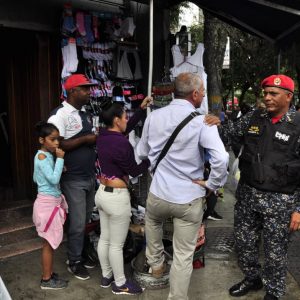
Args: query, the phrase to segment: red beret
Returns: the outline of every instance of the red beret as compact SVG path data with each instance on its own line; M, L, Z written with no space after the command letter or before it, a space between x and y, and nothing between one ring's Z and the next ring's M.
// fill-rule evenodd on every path
M262 88L267 87L275 87L287 90L293 93L294 93L294 81L289 77L288 76L279 74L280 75L272 75L264 79L261 84Z
M90 82L86 76L82 74L74 74L67 78L67 79L64 84L65 89L68 90L69 90L76 87L81 86L94 86L98 84Z

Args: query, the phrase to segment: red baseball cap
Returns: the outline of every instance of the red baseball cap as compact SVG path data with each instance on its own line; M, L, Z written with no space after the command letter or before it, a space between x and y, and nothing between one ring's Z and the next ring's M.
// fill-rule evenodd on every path
M72 74L74 75L69 76L65 82L64 84L64 88L67 90L69 90L76 87L81 86L93 86L97 85L97 83L93 83L89 81L89 80L85 75L81 74Z
M267 87L275 87L287 90L291 92L292 93L294 93L294 81L289 77L285 75L280 74L278 75L272 75L264 79L261 84L262 88Z

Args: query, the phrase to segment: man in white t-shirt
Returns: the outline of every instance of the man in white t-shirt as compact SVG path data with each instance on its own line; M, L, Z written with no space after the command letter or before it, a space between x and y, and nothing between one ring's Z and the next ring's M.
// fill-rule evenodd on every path
M82 253L84 242L85 225L89 221L94 204L95 188L95 162L96 156L94 147L95 147L96 136L92 132L92 121L91 117L85 110L83 106L88 103L90 95L90 87L94 85L83 74L74 74L69 77L64 84L67 94L67 100L65 101L51 113L48 122L54 124L59 130L61 138L60 146L66 152L65 157L65 170L62 175L61 180L61 188L69 207L69 213L68 217L69 225L67 231L68 245L68 257L69 265L68 270L78 279L85 280L89 278L89 274L84 265L82 257Z

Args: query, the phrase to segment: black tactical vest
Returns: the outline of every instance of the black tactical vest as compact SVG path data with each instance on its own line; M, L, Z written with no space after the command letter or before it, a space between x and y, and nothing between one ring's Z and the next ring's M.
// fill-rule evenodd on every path
M247 130L244 136L244 149L239 161L239 166L241 173L241 183L245 183L258 189L264 191L286 193L293 193L300 184L300 113L296 113L286 122L280 122L272 124L262 111L258 110L254 112Z

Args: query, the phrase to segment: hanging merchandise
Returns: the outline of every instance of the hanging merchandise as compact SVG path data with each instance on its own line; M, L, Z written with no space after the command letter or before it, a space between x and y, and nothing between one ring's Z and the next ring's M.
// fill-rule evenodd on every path
M121 21L120 28L114 31L115 36L122 38L125 38L132 37L134 33L136 25L135 27L133 19L132 17L127 17L125 20Z
M174 86L173 83L169 82L164 83L165 82L160 83L156 83L153 87L152 89L153 95L153 109L163 107L167 105L171 102L173 98L172 94L174 90Z
M123 45L118 45L117 51L116 70L116 77L121 79L132 80L138 80L142 79L142 76L140 60L138 53L138 49L135 47Z
M76 27L74 21L74 19L72 13L72 8L70 3L68 3L64 5L64 6L62 29L61 31L63 36L67 37L72 36L75 31L76 31Z
M174 79L181 73L185 72L189 72L198 74L202 79L204 86L205 90L207 90L207 75L204 70L203 59L204 47L203 43L199 43L196 50L194 54L190 56L184 56L181 52L179 45L173 45L171 50L172 50L173 57L174 67L170 69L171 75ZM202 102L201 107L197 110L202 114L208 114L208 100L206 94Z
M63 39L62 43L62 47L63 67L61 77L64 78L69 76L73 73L77 71L78 61L77 56L76 41L75 39L71 37L67 39Z
M84 13L81 11L80 11L76 13L76 23L77 29L80 35L84 37L86 36L85 23L84 17Z
M90 102L85 108L92 113L95 132L100 128L99 120L98 116L101 110L101 103L109 99L116 101L122 101L129 117L134 114L134 110L138 108L145 97L140 87L142 76L141 65L139 55L138 46L133 37L135 29L134 21L132 17L125 17L120 14L108 12L89 12L80 10L73 12L70 4L64 6L62 29L62 54L63 58L62 81L62 88L66 78L75 72L85 74L91 82L96 82L97 86L91 87ZM62 97L66 98L66 93L63 89ZM114 91L114 87L118 92L118 96Z

